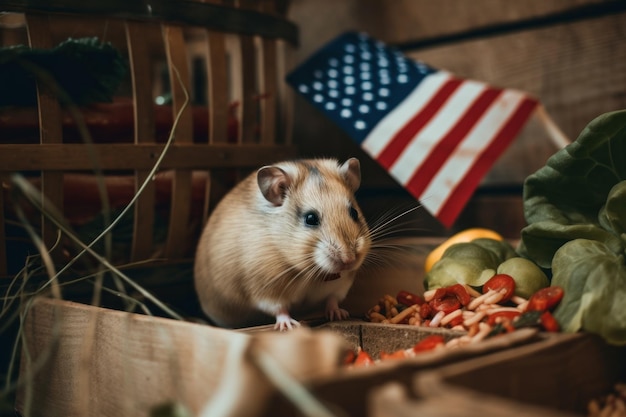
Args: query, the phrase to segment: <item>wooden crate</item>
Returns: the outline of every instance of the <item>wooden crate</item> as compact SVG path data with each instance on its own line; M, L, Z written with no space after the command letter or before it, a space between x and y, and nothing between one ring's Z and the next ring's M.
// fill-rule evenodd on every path
M33 416L146 416L156 407L176 403L196 415L208 404L230 410L245 408L244 414L218 414L256 416L299 415L296 407L265 371L259 371L251 360L257 346L263 346L274 358L274 370L284 369L292 378L290 385L302 384L315 399L330 408L355 416L366 415L369 393L382 384L394 381L409 389L416 372L493 353L512 346L538 343L536 332L528 329L462 348L429 352L406 360L382 362L376 366L350 369L340 366L342 347L361 346L376 355L375 349L408 348L429 334L442 334L449 339L463 333L442 329L427 329L408 326L375 324L356 321L315 326L308 330L283 333L269 331L267 326L233 331L192 323L94 307L79 303L41 298L30 308L24 323L24 343L20 373L23 383L17 398L17 410Z
M421 415L438 416L530 416L569 417L588 415L587 406L590 401L603 397L613 391L613 384L626 380L626 347L610 346L594 334L557 334L539 342L496 352L490 355L444 366L428 372L415 374L411 391L389 385L375 394L372 417Z

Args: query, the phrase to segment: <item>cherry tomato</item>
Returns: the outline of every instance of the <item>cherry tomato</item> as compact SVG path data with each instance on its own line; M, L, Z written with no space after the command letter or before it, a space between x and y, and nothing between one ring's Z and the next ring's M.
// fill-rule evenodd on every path
M549 332L557 332L560 330L560 326L558 322L550 312L546 310L541 314L540 319L541 324L544 329Z
M455 296L458 300L463 306L467 305L471 301L471 297L469 293L465 287L461 284L455 284L445 288L446 292L446 295L450 295Z
M516 285L514 279L510 275L506 274L496 274L491 278L484 284L482 290L484 294L490 290L499 291L503 289L506 290L502 299L501 302L508 301L514 294Z
M417 353L418 352L430 351L441 345L445 344L445 339L440 335L430 335L420 341L413 346L413 351Z
M549 286L541 289L534 293L529 299L526 311L546 311L551 309L559 303L563 297L564 291L561 287L557 286Z
M429 303L430 307L435 311L442 311L446 314L461 308L461 304L456 296L447 296L442 298L436 299L432 299Z
M397 293L396 299L399 303L407 306L416 305L414 304L422 305L424 302L423 298L418 295L411 293L407 291L402 290Z
M374 364L374 360L372 358L367 352L363 350L359 350L359 351L356 358L354 362L354 365L359 366L368 366Z
M487 320L487 324L493 326L499 322L510 321L514 320L517 317L521 315L521 312L509 311L503 311L490 314Z

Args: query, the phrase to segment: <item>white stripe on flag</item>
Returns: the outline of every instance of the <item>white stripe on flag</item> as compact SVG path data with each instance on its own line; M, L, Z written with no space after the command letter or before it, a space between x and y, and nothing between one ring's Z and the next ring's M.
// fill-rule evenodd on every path
M402 152L390 170L391 175L404 185L409 181L415 172L429 156L433 149L464 115L474 102L477 97L488 87L485 83L469 80L464 81L435 115L411 141Z
M372 158L377 159L388 143L403 126L409 120L427 104L430 100L448 80L452 78L451 74L445 71L439 71L424 78L411 93L375 126L362 143L362 147Z
M507 121L512 117L526 97L523 93L513 90L505 90L494 102L446 161L420 197L420 200L430 213L436 215L441 209L453 190L469 171L482 152L490 146L495 136Z

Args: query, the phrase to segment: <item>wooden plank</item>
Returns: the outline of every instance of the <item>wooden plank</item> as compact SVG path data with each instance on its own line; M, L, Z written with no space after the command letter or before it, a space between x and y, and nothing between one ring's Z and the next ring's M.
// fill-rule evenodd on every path
M139 22L127 21L126 26L127 41L133 92L134 130L134 143L155 143L155 119L152 95L153 80L152 76L152 63L149 55L149 51L145 44L147 32L154 29L153 25ZM149 181L135 204L134 213L133 241L131 251L131 261L146 260L151 253L153 245L153 232L155 213L155 185L154 181ZM135 175L135 192L144 183L149 174L150 170L136 170Z
M170 147L161 165L163 169L177 168L186 169L194 169L246 167L257 167L277 158L292 157L296 154L296 148L276 145L243 145L239 146L226 144L205 145L195 144L176 144ZM8 144L0 146L0 164L4 171L31 170L41 169L53 171L72 170L90 170L94 167L88 159L89 151L86 146L78 144L48 145L20 145ZM93 145L104 170L150 169L164 148L162 144L142 144L101 144Z
M175 24L186 24L194 26L209 27L226 32L253 35L257 34L268 37L285 39L294 45L298 43L298 27L291 22L279 16L262 14L253 10L242 10L218 4L206 3L198 1L174 2L167 0L152 0L149 4L130 2L123 0L111 0L86 2L82 0L65 0L61 2L52 2L45 0L9 0L2 3L2 11L29 12L34 12L56 14L77 14L85 16L104 16L145 20Z
M180 114L179 123L174 133L176 143L183 144L193 142L193 123L190 103L186 103L185 89L190 95L191 86L187 61L186 45L181 27L171 26L164 26L163 31L170 78L170 87L173 101L172 109L174 119ZM177 258L183 254L186 248L191 202L191 171L177 168L174 175L170 216L165 252L165 256L169 258Z
M63 139L61 110L57 99L51 89L43 84L40 79L37 86L40 140L40 144L61 144ZM63 172L47 172L41 167L33 167L33 169L42 169L41 177L41 191L46 198L43 205L44 211L49 204L63 213ZM30 47L47 49L53 47L50 28L49 16L28 14L26 20ZM42 238L47 248L52 248L57 240L57 228L45 219L42 214Z

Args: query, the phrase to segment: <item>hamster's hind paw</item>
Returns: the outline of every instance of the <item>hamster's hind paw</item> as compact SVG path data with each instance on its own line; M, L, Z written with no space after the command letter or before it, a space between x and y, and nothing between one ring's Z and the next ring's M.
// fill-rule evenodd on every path
M345 320L349 318L349 312L346 310L338 307L335 309L330 309L326 311L326 315L327 317L330 321L341 320Z
M275 330L283 331L287 331L301 326L299 322L291 317L288 313L280 313L276 315L276 322L274 326Z
M344 320L349 318L349 314L347 310L340 308L338 302L336 298L331 296L326 302L326 306L325 313L326 311L326 316L330 321L339 320Z

